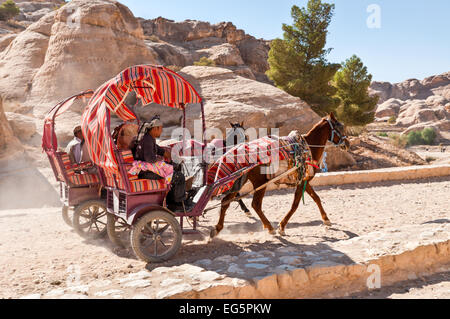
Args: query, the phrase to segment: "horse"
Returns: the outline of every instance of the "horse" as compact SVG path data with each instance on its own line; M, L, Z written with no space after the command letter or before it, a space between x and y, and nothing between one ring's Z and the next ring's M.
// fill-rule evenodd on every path
M310 149L312 160L317 165L321 161L327 141L329 141L338 146L344 145L346 149L350 149L350 143L344 133L344 125L337 120L332 112L326 117L322 118L307 134L302 136ZM312 174L301 180L296 187L294 199L290 210L279 224L278 231L281 236L286 235L285 230L286 226L298 207L305 190L315 202L319 209L324 225L331 226L331 223L321 203L320 198L314 190L310 183L318 169L316 169ZM274 235L276 232L262 211L262 203L266 190L266 186L258 190L257 189L270 181L269 177L265 174L261 173L260 166L256 166L249 171L243 186L248 179L252 184L254 190L257 190L253 195L252 206L258 215L263 225L264 229L267 229L270 234ZM219 234L223 227L226 212L234 198L236 198L238 191L228 193L221 201L221 207L219 220L216 226L210 231L210 237L213 238ZM290 133L300 135L297 131ZM286 172L289 168L284 168Z
M228 130L226 138L222 140L218 139L214 139L208 144L212 149L212 155L215 155L215 150L222 150L224 154L228 150L239 144L244 143L249 140L245 133L244 122L238 123L230 123L232 130ZM250 211L242 200L241 198L238 202L241 209L249 218L251 216ZM242 182L242 178L235 182L235 187L228 192L233 192L236 188L240 189L244 184ZM238 197L240 196L239 192L235 195Z

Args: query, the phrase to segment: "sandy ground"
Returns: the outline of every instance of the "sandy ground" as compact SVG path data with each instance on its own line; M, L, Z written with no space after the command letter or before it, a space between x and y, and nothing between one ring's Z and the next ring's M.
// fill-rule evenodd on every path
M450 177L403 182L391 182L333 187L321 187L316 189L333 224L332 228L323 227L318 209L313 201L307 196L305 205L300 207L288 226L286 237L272 236L263 231L261 223L254 212L252 218L247 217L233 204L227 215L224 231L213 242L208 242L209 229L218 221L218 211L212 211L200 220L200 234L185 236L183 246L173 259L163 264L148 265L136 259L130 250L115 249L107 239L88 242L81 238L62 221L59 208L0 211L0 298L15 298L30 294L45 293L53 289L66 286L74 277L81 282L94 283L121 277L146 268L150 270L157 267L187 264L203 259L212 259L224 255L238 255L245 251L273 250L282 247L298 247L314 251L316 246L351 238L375 231L402 225L433 223L445 224L450 222ZM376 297L381 298L409 297L418 298L448 298L449 275L419 283L407 283L378 294L354 296L364 298ZM268 218L276 225L289 210L293 196L293 190L282 190L268 193L263 206ZM250 207L250 199L244 199L245 203Z

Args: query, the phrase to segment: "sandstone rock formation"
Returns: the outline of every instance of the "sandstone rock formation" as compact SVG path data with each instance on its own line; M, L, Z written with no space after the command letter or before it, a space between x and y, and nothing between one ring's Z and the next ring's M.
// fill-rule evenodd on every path
M22 150L22 147L16 136L15 137L10 125L4 113L2 100L0 97L0 158L10 154L15 153Z
M126 67L141 63L152 63L156 61L154 53L146 47L143 41L143 32L138 21L128 8L117 2L102 0L86 1L74 0L59 9L48 14L22 32L0 56L1 73L0 91L9 102L6 107L9 110L18 111L22 108L26 109L24 113L31 107L35 116L41 117L48 107L62 98L86 89L96 88L102 83Z
M64 0L15 0L15 2L20 11L19 15L14 19L27 26L37 21L45 15L53 11L66 3ZM5 0L1 0L0 3L7 1Z
M58 205L59 200L56 192L46 179L36 168L32 159L25 153L22 145L13 132L3 110L3 104L0 98L0 210L5 209L25 208L34 207L41 207L45 205Z
M380 102L376 111L376 122L387 122L390 118L395 119L395 126L404 129L403 133L408 133L413 130L420 130L426 127L433 127L441 138L449 139L450 127L450 71L440 75L429 77L421 81L413 79L407 80L401 83L393 84L385 82L373 82L370 88L370 93L380 95Z
M6 112L5 114L15 136L24 141L29 140L36 132L36 126L34 118L17 113Z
M144 32L148 39L156 39L156 42L147 41L147 45L155 50L159 49L160 57L162 63L168 65L174 64L173 51L177 51L177 66L184 66L192 65L192 61L198 61L200 57L205 56L215 61L217 66L224 66L229 67L242 65L246 65L247 68L245 72L239 74L250 78L254 78L264 82L269 82L265 74L269 67L267 61L269 48L269 42L264 40L259 40L238 29L231 22L224 22L212 25L210 23L192 20L188 20L181 22L177 22L159 17L160 18L150 20L140 19ZM164 42L162 46L159 42Z
M223 130L229 127L229 122L244 122L244 127L265 128L279 128L279 135L288 135L293 129L305 133L321 118L313 112L307 104L298 98L294 97L271 85L242 77L225 68L189 66L182 69L180 74L185 75L187 80L191 82L205 100L205 111L208 128L218 128ZM187 121L188 126L192 126L194 120L199 119L200 111L199 106L195 106L188 116Z

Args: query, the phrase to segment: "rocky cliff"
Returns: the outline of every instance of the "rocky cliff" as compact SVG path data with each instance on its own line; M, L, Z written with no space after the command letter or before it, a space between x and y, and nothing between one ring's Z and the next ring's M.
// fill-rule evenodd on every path
M425 80L410 79L400 83L393 84L386 82L373 82L370 88L371 94L378 94L380 97L380 101L376 111L376 122L386 122L390 119L396 123L392 126L402 129L405 134L413 130L420 130L426 127L433 127L442 139L450 139L450 71L439 75L433 76L423 79Z

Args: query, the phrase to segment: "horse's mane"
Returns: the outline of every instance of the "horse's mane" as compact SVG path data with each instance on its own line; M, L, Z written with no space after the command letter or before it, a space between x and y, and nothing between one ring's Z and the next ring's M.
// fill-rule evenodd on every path
M320 120L322 121L317 122L310 130L306 135L305 133L305 137L309 137L315 132L316 132L320 125L321 126L323 124L323 120L325 120L329 119L329 116L325 117L324 117Z

